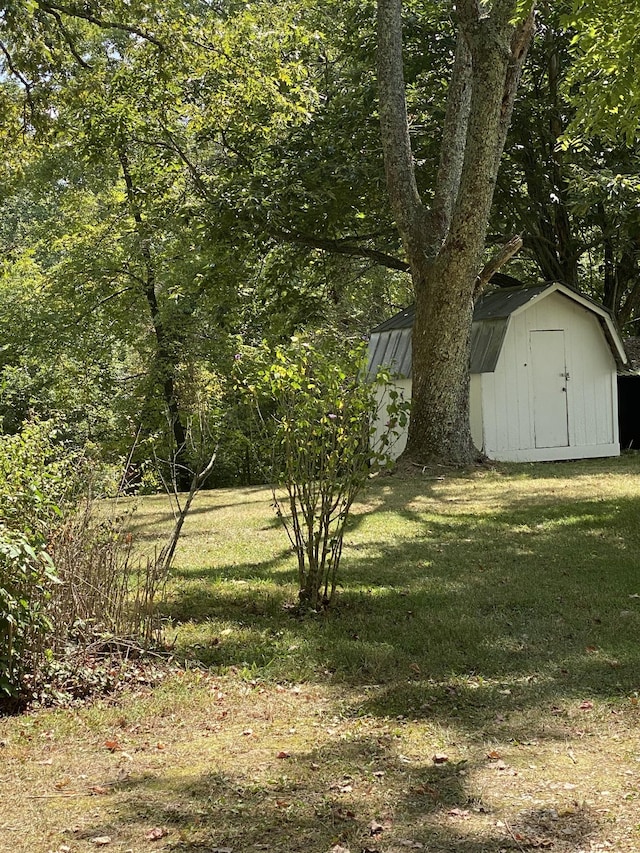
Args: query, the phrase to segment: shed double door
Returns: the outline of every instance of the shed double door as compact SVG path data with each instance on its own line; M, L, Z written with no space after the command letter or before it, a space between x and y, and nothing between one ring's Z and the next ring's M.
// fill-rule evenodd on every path
M564 330L537 330L530 332L530 346L533 392L535 448L565 447L569 445L567 380L568 376L566 367Z

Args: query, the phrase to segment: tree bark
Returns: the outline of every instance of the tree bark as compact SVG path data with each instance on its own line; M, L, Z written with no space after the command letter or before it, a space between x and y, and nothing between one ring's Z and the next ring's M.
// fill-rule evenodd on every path
M413 376L412 407L406 455L413 461L466 464L478 456L471 439L469 419L469 364L472 315L495 184L521 70L533 32L533 5L527 18L515 26L516 0L495 0L491 7L476 0L460 0L457 4L458 40L443 131L440 165L434 188L434 203L427 209L418 192L411 147L404 89L402 53L401 0L378 0L378 77L381 130L388 194L410 268L415 293L416 315L413 332Z
M144 271L143 288L155 337L155 369L166 409L174 445L172 462L176 486L179 491L190 491L192 476L188 462L186 428L183 423L178 403L175 385L175 375L177 371L170 338L162 320L156 292L156 267L152 253L147 225L136 199L136 191L126 151L122 147L117 151L126 188L129 205L136 227Z

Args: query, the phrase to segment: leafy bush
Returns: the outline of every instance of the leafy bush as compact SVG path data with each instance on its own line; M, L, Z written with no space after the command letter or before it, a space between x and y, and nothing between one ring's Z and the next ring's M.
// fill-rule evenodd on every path
M132 539L126 528L128 517L112 513L93 498L93 483L97 481L85 456L66 449L54 424L33 420L19 434L1 437L0 451L0 710L10 708L38 692L46 669L72 640L75 647L101 640L107 633L134 636L149 644L160 636L156 600L166 580L160 561L132 559Z
M58 438L59 430L53 423L34 420L25 425L20 433L13 435L3 435L0 444L0 518L6 528L21 533L33 544L47 539L50 532L59 522L63 505L73 502L84 478L83 473Z
M9 530L0 524L0 707L2 698L12 700L19 696L25 675L34 669L37 658L45 651L47 636L52 627L47 608L52 588L58 581L53 564L42 543L32 545L24 534Z
M389 406L387 427L376 439L374 426L379 396L376 391L391 378L381 373L374 383L364 380L365 347L345 348L344 341L322 336L292 338L290 346L271 349L264 346L248 369L241 368L242 386L254 400L258 430L257 452L268 458L276 511L283 523L297 557L300 604L313 610L330 605L335 595L345 527L353 502L364 486L372 471L391 464L388 451L397 428L406 424L407 404L396 395Z

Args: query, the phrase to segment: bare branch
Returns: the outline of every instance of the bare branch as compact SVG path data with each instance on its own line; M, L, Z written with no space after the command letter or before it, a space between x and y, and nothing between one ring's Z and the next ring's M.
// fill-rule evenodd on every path
M508 68L504 88L504 93L500 118L500 135L496 152L496 165L499 165L511 120L515 101L515 96L528 50L532 40L535 28L534 10L537 3L533 0L529 14L523 21L516 26L511 39L511 58Z
M423 226L425 222L425 213L416 183L415 168L410 141L403 71L402 40L401 0L379 0L377 20L378 34L378 83L381 136L384 155L387 189L393 212L409 258L414 257L424 249Z
M453 71L448 91L447 106L442 137L440 163L438 169L432 213L432 240L436 252L447 233L459 188L464 158L471 99L472 68L470 51L463 33L459 30Z
M499 249L485 266L478 276L475 284L473 297L476 299L480 295L495 273L523 247L523 239L521 235L516 235L500 249Z

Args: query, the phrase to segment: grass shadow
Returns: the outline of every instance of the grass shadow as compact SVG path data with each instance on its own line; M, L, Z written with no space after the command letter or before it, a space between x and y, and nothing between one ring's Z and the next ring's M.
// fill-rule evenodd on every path
M429 849L449 853L497 853L504 850L540 847L566 851L597 833L601 820L585 806L567 809L565 802L547 803L543 809L523 809L512 826L496 820L474 780L475 766L410 761L397 753L392 739L365 736L349 742L331 743L292 755L282 768L264 765L235 770L213 770L183 778L136 778L121 786L128 796L125 804L107 827L116 840L121 827L130 827L132 823L161 826L169 830L166 845L173 850L197 851L258 849L284 853L331 850L336 843L353 850Z
M533 498L505 491L499 504L479 501L473 513L466 508L470 480L456 479L457 490L447 498L434 494L434 483L382 483L348 527L344 557L345 583L333 613L301 620L293 617L285 605L295 602L295 568L289 548L257 561L179 569L167 615L175 622L200 623L205 634L191 633L179 653L213 667L239 667L277 679L315 679L388 686L366 708L367 712L393 715L431 702L430 714L467 716L469 728L490 724L497 712L531 706L549 707L592 697L610 700L636 690L639 653L636 641L640 620L638 571L640 498L618 496L566 500L544 473Z

